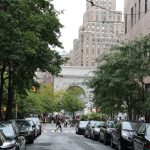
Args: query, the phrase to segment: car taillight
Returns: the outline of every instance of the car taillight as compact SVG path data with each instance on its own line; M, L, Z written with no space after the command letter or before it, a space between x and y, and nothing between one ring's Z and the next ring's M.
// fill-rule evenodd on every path
M150 144L144 146L144 150L150 150Z

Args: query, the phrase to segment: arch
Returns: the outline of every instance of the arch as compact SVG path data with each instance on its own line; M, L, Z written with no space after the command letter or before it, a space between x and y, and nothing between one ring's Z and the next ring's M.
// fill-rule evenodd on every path
M85 91L82 87L78 86L70 86L65 90L68 91L72 91L73 90L74 91L76 96L82 101L82 100L85 101L86 99L86 95Z

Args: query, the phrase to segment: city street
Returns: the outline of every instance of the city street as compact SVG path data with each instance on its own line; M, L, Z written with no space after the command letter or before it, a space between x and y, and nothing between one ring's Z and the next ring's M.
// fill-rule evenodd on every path
M28 144L27 146L27 150L111 150L110 146L105 146L105 145L98 142L99 141L94 141L86 138L82 135L79 135L75 134L75 128L69 128L71 127L65 128L63 128L63 132L58 132L60 131L55 132L54 129L55 129L55 125L53 126L49 124L45 125L43 125L42 130L42 135L35 140L34 143L35 144Z

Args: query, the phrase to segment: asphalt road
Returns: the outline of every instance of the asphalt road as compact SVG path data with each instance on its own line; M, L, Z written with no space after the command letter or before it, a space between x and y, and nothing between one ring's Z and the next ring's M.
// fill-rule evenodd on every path
M54 130L55 128L56 127L49 124L42 126L42 135L35 139L34 144L28 144L27 146L27 150L111 150L110 146L105 146L105 145L98 142L99 141L94 141L86 138L82 135L79 135L75 134L75 128L69 128L71 127L65 128L63 128L63 132L57 131L56 133Z

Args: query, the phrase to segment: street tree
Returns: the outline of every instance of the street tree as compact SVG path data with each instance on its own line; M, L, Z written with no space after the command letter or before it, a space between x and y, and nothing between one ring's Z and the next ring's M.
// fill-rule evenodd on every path
M12 107L14 100L14 95L16 92L21 95L27 94L27 90L31 88L31 85L35 76L37 69L40 71L47 71L54 75L58 75L61 69L61 64L63 64L65 60L61 58L61 57L55 49L62 46L58 39L59 39L60 35L60 28L63 27L59 21L58 17L59 13L49 1L43 0L2 0L0 10L1 8L0 15L1 28L0 39L0 72L1 78L0 76L1 81L0 88L0 109L2 105L4 83L8 90L8 98L7 106L6 119L10 119L12 112ZM4 73L6 75L4 78Z
M84 101L83 103L79 98L79 96L78 98L75 91L66 91L63 96L61 101L62 107L62 109L68 112L71 112L73 116L74 119L75 117L75 112L78 111L83 110L85 107Z
M142 107L145 102L145 101L144 78L149 75L150 75L150 69L149 71L150 64L150 60L149 56L150 50L150 42L149 38L145 37L141 39L133 41L129 43L121 45L122 46L115 47L109 55L101 57L98 61L99 65L96 72L95 71L95 76L90 82L90 87L94 88L95 98L95 103L100 106L101 106L102 110L110 113L114 113L123 110L124 107L127 112L128 112L129 119L132 119L132 112L138 113L142 113Z
M55 112L57 107L57 99L59 96L58 92L54 92L53 87L52 85L44 83L41 83L40 86L40 88L34 87L34 91L32 88L28 93L28 96L27 96L22 99L18 99L18 101L16 102L18 105L18 113L19 117L22 117L29 116L29 114L34 114L45 113L49 112L50 113ZM60 91L59 93L61 93Z

